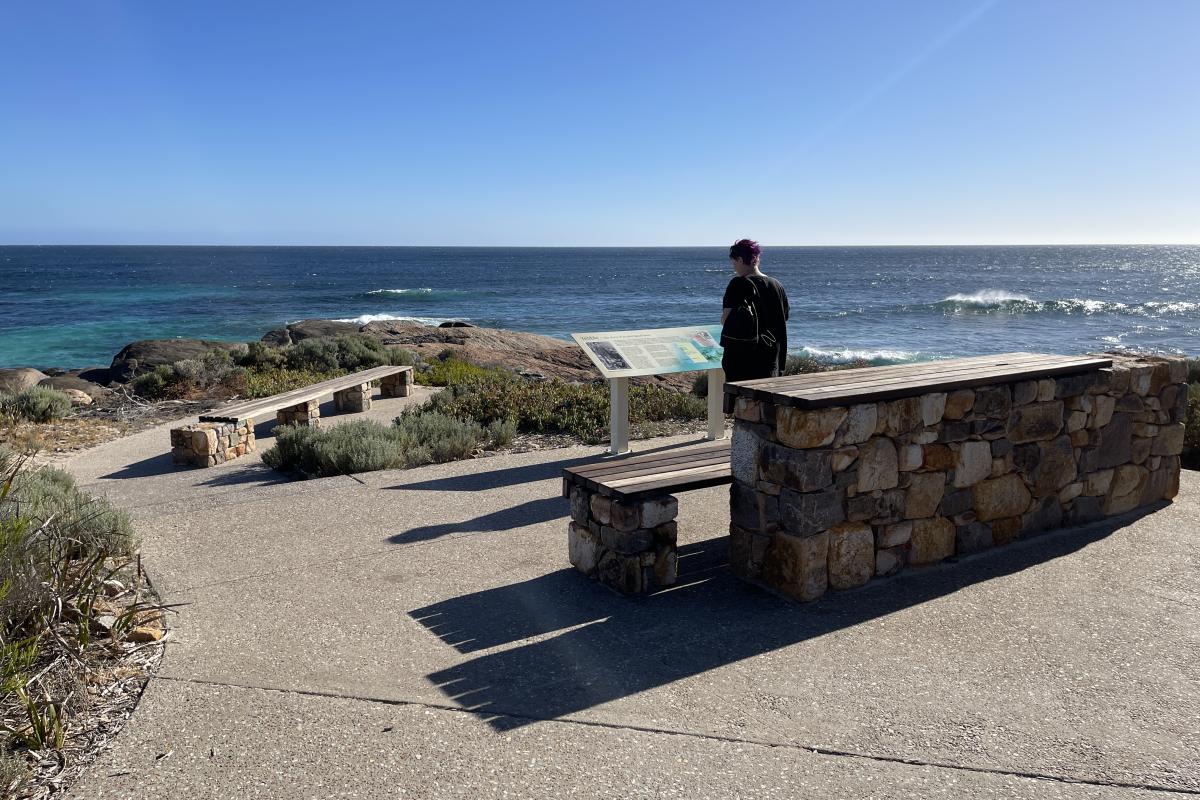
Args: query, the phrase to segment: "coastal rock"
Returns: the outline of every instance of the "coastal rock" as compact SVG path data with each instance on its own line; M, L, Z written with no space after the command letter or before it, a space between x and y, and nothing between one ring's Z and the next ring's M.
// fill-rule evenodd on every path
M93 398L87 394L79 390L73 389L66 389L62 392L67 395L71 400L72 405L79 406L84 406L93 404Z
M112 390L98 384L70 375L63 375L43 379L38 385L47 387L62 391L74 391L82 393L92 400L110 395Z
M463 321L444 321L437 326L440 328L473 328L478 326L471 323Z
M36 385L47 378L46 374L36 369L30 368L9 368L0 370L0 392L10 393L14 394Z
M285 328L271 331L262 337L261 341L270 345L280 347L290 345L308 338L325 337L358 333L362 326L357 323L332 320L310 319L288 324Z
M243 344L195 339L168 339L164 340L140 340L127 345L114 357L110 370L112 380L121 383L127 382L140 375L151 371L160 364L169 364L186 359L200 359L211 349L222 349L233 351L244 348Z
M94 366L73 372L74 377L96 384L103 386L107 386L111 381L111 372L108 367Z

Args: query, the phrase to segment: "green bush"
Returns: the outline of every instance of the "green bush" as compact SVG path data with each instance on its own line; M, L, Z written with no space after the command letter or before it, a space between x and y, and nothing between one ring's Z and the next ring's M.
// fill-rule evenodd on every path
M329 372L340 370L352 372L388 364L390 357L388 350L377 338L359 334L349 334L333 337L316 337L302 340L286 351L286 364L289 369Z
M131 383L132 390L140 396L150 399L161 399L171 397L182 397L197 391L207 392L219 387L225 387L235 391L240 390L240 384L245 371L235 360L233 354L224 349L213 348L198 359L184 359L169 365L158 365L151 371L137 377Z
M150 399L160 399L167 396L169 389L175 384L175 373L172 365L158 365L154 369L135 378L130 385L135 394Z
M1186 380L1190 384L1195 384L1200 383L1200 358L1188 359L1187 364L1188 371Z
M426 365L424 369L417 373L418 382L430 386L448 386L495 381L521 381L520 377L511 371L496 367L483 367L461 359L456 352L450 351L438 359Z
M265 367L246 371L242 382L241 393L244 397L251 399L266 397L312 385L338 376L341 372L315 372L307 370L297 370L284 367Z
M1182 456L1182 464L1190 469L1200 469L1200 381L1190 383L1185 424L1185 433L1184 450Z
M855 359L845 362L837 362L807 354L793 355L787 355L782 375L791 375L817 373L856 368L862 368L874 366L871 362L863 359Z
M0 414L17 419L40 423L48 423L65 417L71 410L71 399L66 394L48 387L32 386L16 394L0 394Z
M272 369L282 367L286 360L286 355L282 349L268 345L262 342L252 342L247 345L247 351L238 358L238 363L243 367L254 370Z
M352 421L325 430L291 427L278 428L275 446L263 453L263 461L273 468L312 477L323 477L395 468L406 468L461 459L470 456L484 439L484 430L477 425L435 413L410 412L399 416L391 427L372 421Z
M495 420L488 424L486 428L486 432L490 448L494 450L502 448L511 444L517 434L517 427L515 421L506 419L504 420Z
M418 367L423 364L423 360L419 353L414 351L399 347L390 347L388 350L388 364L394 366L409 366Z

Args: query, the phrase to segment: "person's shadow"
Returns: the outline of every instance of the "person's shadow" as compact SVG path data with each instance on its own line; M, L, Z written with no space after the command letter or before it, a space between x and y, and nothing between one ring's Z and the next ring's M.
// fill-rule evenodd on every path
M874 581L858 590L829 594L815 603L796 604L736 579L727 567L727 541L724 537L681 547L678 586L641 598L620 597L571 569L560 570L534 579L465 595L414 610L409 614L444 642L466 655L563 630L559 635L476 657L426 676L452 700L483 715L498 732L570 714L899 611L954 592L962 588L1070 554L1112 533L1135 518L1129 516L1081 528L1048 534L934 568L911 569L894 578Z

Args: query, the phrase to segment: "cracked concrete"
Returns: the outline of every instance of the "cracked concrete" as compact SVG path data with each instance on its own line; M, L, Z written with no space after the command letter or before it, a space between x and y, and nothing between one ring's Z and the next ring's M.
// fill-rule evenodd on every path
M681 584L639 600L617 597L568 569L565 554L566 503L558 496L560 467L598 456L597 448L578 448L291 484L250 461L182 472L156 461L167 435L151 431L85 453L68 466L86 482L134 509L147 567L168 603L181 603L166 660L126 728L73 792L72 797L796 797L1131 797L1200 793L1199 595L1194 578L1200 559L1200 475L1185 472L1181 500L1147 515L1044 537L797 606L740 583L724 567L727 493L720 488L684 494L681 503ZM641 443L642 447L675 446L678 439ZM396 412L377 404L381 419Z

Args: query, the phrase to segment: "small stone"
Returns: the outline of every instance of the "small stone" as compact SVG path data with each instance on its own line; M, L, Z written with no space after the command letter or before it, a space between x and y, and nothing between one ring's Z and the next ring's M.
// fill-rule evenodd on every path
M1090 436L1088 430L1076 430L1069 435L1070 441L1074 447L1081 448L1087 445L1090 441Z
M778 499L778 507L783 527L798 537L812 536L846 520L846 515L840 492L834 490L812 493L798 493L791 490L784 490Z
M1143 464L1149 457L1153 442L1152 439L1134 436L1131 443L1130 460L1133 464Z
M1014 473L1005 476L980 482L973 489L973 506L980 520L984 522L1021 515L1030 507L1032 497L1023 480Z
M901 447L898 454L899 461L898 466L900 471L905 472L913 471L918 469L922 466L923 460L923 453L921 445L906 445Z
M970 489L961 489L944 494L938 509L938 516L953 517L965 513L972 507L973 497Z
M597 494L592 494L590 498L590 505L591 517L604 526L611 523L611 517L612 499Z
M947 394L943 393L934 393L921 396L921 415L923 424L928 427L938 424L943 418L948 398Z
M1037 399L1038 389L1038 381L1024 381L1016 384L1013 389L1013 404L1016 406L1022 406L1033 402Z
M849 416L846 408L835 408L816 410L808 410L791 407L781 407L776 410L776 436L779 442L789 447L800 449L824 447L832 443L839 426Z
M875 562L876 564L876 575L881 577L894 574L899 571L902 565L901 557L896 551L890 550L881 550L876 552Z
M641 516L641 527L649 529L663 525L675 519L678 513L678 501L676 497L668 495L664 497L650 499L642 501L640 510Z
M1143 491L1149 478L1149 472L1144 467L1133 465L1123 465L1116 467L1113 480L1109 494L1105 497L1102 511L1107 516L1128 512L1139 505Z
M670 547L660 547L656 552L654 570L656 585L662 587L674 585L677 581L677 553L675 549Z
M992 465L990 473L990 477L998 477L1007 473L1012 469L1011 459L1007 458L992 458Z
M1084 482L1074 482L1061 489L1058 495L1058 502L1066 504L1082 494L1085 486Z
M741 419L753 423L758 423L762 421L761 414L761 402L743 397L739 397L736 402L735 406L734 415L737 419Z
M815 600L824 594L828 586L828 557L829 535L826 531L816 535L800 538L777 532L772 538L769 550L764 563L763 578L773 588L795 599L803 601Z
M1063 377L1056 379L1056 387L1055 398L1060 399L1074 397L1085 393L1092 380L1091 374L1082 374Z
M1085 482L1084 494L1090 496L1099 496L1107 494L1111 486L1114 475L1114 469L1109 469L1089 474Z
M1186 432L1183 422L1164 426L1160 428L1159 434L1152 444L1151 453L1160 456L1179 456L1183 451Z
M849 445L865 442L874 435L878 422L878 408L875 403L852 406L849 410L845 423L842 439L843 444Z
M964 442L960 448L953 482L955 487L961 488L973 485L990 475L992 459L990 442Z
M994 546L991 527L978 521L956 527L955 549L958 554L964 555L982 551Z
M1152 438L1158 435L1159 431L1159 427L1154 424L1136 422L1132 424L1132 431L1134 436Z
M916 473L911 476L911 482L907 491L904 515L907 520L934 516L943 498L945 490L945 475L941 473Z
M971 424L964 421L943 423L940 427L938 437L938 441L943 443L960 442L969 439L971 435Z
M943 413L944 419L957 420L961 419L974 407L975 397L975 391L968 389L951 392L947 397Z
M954 554L956 527L950 520L942 517L914 520L910 544L909 563L917 565L936 563Z
M1087 412L1082 410L1071 412L1067 419L1066 428L1068 432L1074 432L1083 430L1086 426L1088 417Z
M627 531L618 530L610 526L600 526L600 542L606 548L626 555L640 554L652 549L654 545L654 537L652 532L644 529L637 528Z
M998 546L1009 544L1019 538L1022 530L1022 517L1011 517L992 522L990 526L991 527L993 543Z
M906 521L885 526L881 530L877 545L880 549L894 547L905 544L910 541L913 528L912 521Z
M918 432L912 435L911 440L912 444L924 445L933 443L937 441L939 435L937 429Z
M1051 439L1058 435L1063 425L1064 407L1061 401L1028 405L1014 410L1009 418L1007 439L1014 444L1018 444Z
M577 569L586 574L590 574L595 570L600 553L600 545L598 539L585 527L573 522L568 525L568 553L570 563Z
M845 447L832 452L830 462L833 473L841 472L849 468L858 459L859 451L857 447Z
M1074 449L1068 436L1062 436L1050 442L1044 442L1039 445L1041 452L1037 467L1029 473L1035 496L1040 497L1056 493L1076 479L1078 468L1074 454Z
M126 636L127 641L138 643L147 643L161 640L165 632L160 628L148 626L136 626Z
M887 422L885 430L888 435L894 437L908 434L921 425L922 419L922 397L909 397L887 402Z
M1147 364L1137 364L1130 367L1130 388L1136 395L1143 396L1149 394L1154 376L1154 366Z
M1061 527L1063 518L1063 508L1056 496L1051 496L1042 499L1033 509L1022 517L1022 526L1023 532L1029 534L1036 533Z
M899 483L898 455L895 446L888 438L878 437L868 441L860 449L857 486L859 492L895 488Z
M874 540L871 526L861 523L846 523L832 527L829 532L828 555L828 585L834 589L847 589L865 584L875 572Z
M1057 386L1054 378L1039 379L1036 400L1039 402L1048 402L1054 400Z
M954 468L956 461L956 455L947 444L928 444L923 447L923 456L922 469L929 471L947 471Z
M1011 392L1007 386L977 388L973 410L976 415L994 419L1008 419L1011 409Z

